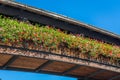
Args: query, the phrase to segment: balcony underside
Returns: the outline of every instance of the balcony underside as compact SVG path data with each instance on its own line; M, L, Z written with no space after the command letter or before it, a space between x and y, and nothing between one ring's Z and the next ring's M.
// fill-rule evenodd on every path
M100 80L119 80L120 78L120 68L118 67L111 66L102 64L89 61L87 61L83 59L78 59L73 57L61 55L43 51L31 50L26 49L22 48L18 48L6 46L2 46L1 44L0 49L0 69L5 70L9 70L24 71L40 73L54 74L55 75L66 76L85 79Z

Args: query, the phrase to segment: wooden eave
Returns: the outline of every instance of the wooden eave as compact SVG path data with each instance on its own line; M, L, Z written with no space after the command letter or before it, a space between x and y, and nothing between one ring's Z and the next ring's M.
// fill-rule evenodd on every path
M0 45L0 69L7 70L25 71L29 72L44 73L58 75L62 76L66 76L78 78L86 78L94 80L117 80L115 79L119 80L120 78L120 77L117 77L118 76L120 75L120 68L118 67L108 65L95 62L84 60L85 59L76 58L68 56L57 54L43 51L31 50L23 48L19 48L7 46ZM117 78L115 78L116 76Z

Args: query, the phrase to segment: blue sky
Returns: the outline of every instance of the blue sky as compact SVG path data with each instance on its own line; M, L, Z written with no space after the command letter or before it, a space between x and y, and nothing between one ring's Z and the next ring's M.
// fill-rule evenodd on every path
M77 80L73 78L64 77L52 75L42 74L33 73L27 72L20 72L12 71L0 70L0 78L3 80Z
M29 5L46 10L57 13L63 15L67 16L80 21L85 23L90 24L95 26L109 31L117 34L120 35L120 0L16 0L16 1ZM29 73L20 72L8 71L0 71L0 78L2 78L2 80L34 80L66 80L76 80L76 79L64 77L54 76L41 74Z
M82 22L84 22L95 26L101 28L115 33L120 35L120 30L119 32L120 28L120 0L15 0L32 6L39 8L53 12L67 16L73 18Z

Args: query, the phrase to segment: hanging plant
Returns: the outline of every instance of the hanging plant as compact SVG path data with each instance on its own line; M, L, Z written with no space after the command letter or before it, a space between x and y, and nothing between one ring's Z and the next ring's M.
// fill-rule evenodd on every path
M78 35L68 34L67 33L67 32L62 31L59 29L52 28L51 26L40 26L39 24L35 25L29 24L31 23L21 22L11 18L3 17L5 16L0 16L0 44L5 45L7 45L12 46L12 45L21 47L22 44L23 46L23 47L27 48L40 50L40 49L48 51L54 51L54 53L58 53L57 52L60 54L69 55L73 56L72 55L76 57L80 57L82 55L80 54L87 56L87 57L90 56L93 58L99 57L99 55L104 55L102 56L110 57L114 60L119 60L120 58L120 46L113 45L105 43L101 41L96 40L94 39L86 38L77 34Z

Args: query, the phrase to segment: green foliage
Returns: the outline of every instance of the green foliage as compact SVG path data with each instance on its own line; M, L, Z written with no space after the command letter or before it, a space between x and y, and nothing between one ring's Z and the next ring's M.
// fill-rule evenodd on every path
M74 49L78 48L82 53L88 53L88 51L91 56L95 56L101 54L110 57L115 57L120 58L120 46L111 45L103 42L87 38L85 38L81 36L77 36L63 32L58 29L53 28L46 26L41 26L37 24L38 25L33 25L29 23L21 22L17 20L6 17L0 16L0 43L7 45L17 44L15 45L22 44L24 42L31 42L36 45L42 45L44 47L56 49L59 48L60 44L63 43L67 44L66 47L66 48L71 49L71 48Z

